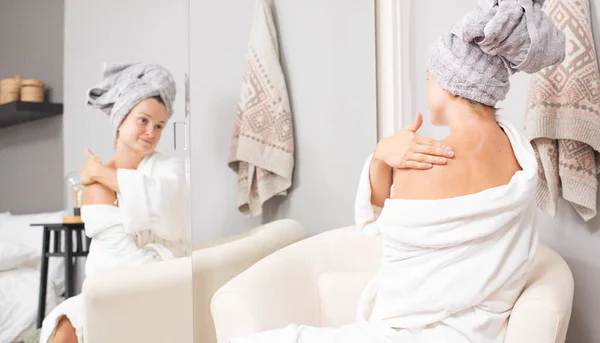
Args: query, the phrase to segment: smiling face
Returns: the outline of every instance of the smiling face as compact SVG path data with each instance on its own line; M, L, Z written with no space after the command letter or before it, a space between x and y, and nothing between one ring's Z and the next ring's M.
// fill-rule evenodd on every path
M154 151L160 139L167 120L167 113L166 108L162 101L159 97L152 97L144 100L137 104L128 114L119 127L118 132L117 140L122 144L131 150L139 153L145 155Z

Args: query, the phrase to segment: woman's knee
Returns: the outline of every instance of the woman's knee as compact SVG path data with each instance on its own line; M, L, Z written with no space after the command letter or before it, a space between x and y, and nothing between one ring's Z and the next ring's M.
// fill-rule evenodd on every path
M50 341L53 343L78 343L78 341L75 328L72 325L69 319L64 315L58 322L53 339Z
M116 194L112 190L107 187L103 185L98 183L94 183L85 187L84 192L84 197L83 201L85 205L96 205L101 204L114 205L116 198Z

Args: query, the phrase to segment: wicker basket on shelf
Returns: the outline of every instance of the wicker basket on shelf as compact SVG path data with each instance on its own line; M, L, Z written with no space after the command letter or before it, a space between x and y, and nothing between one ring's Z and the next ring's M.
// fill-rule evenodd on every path
M38 80L34 79L25 79L27 80L22 80L21 85L20 97L21 101L28 102L44 102L44 87L45 87L44 83Z
M8 78L0 80L0 104L3 104L20 100L21 86L21 80L18 74L13 78Z

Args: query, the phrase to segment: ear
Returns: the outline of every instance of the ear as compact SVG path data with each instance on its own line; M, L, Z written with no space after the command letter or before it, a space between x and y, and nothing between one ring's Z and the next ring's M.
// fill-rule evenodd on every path
M456 101L460 98L456 96L451 93L445 89L442 88L443 90L447 95L448 100L451 101Z

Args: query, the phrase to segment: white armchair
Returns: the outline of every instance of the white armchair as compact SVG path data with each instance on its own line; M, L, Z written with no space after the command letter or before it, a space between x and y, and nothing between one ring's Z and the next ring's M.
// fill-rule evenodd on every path
M186 257L164 262L122 269L113 272L87 278L84 284L82 293L85 299L87 323L85 338L86 343L175 342L216 342L214 327L210 311L210 301L215 291L232 278L262 258L279 249L306 237L305 229L297 222L292 220L280 220L259 227L246 233L206 244L195 245L192 257Z
M228 282L216 292L212 300L212 312L215 323L218 343L227 343L231 338L265 330L280 328L292 323L316 326L336 327L354 322L358 298L366 284L379 267L380 249L380 238L357 235L355 226L328 231L293 244L265 258ZM547 246L540 245L525 289L515 305L508 327L506 342L564 343L571 312L573 293L573 280L571 272L564 260Z

